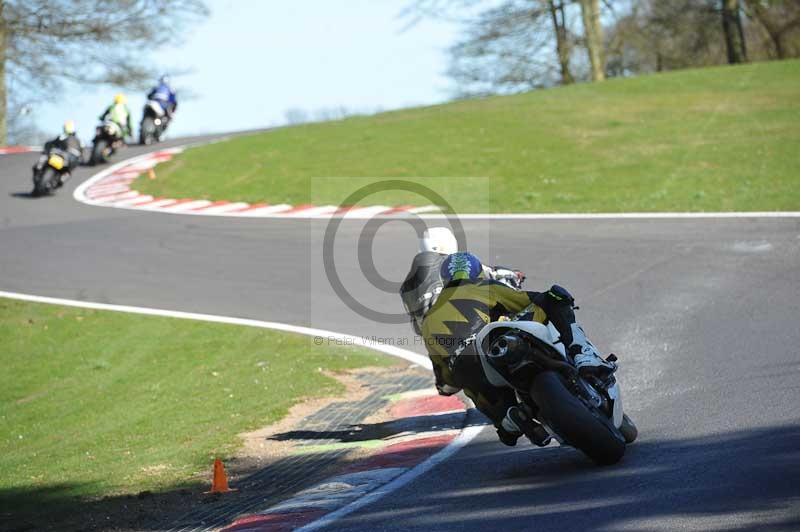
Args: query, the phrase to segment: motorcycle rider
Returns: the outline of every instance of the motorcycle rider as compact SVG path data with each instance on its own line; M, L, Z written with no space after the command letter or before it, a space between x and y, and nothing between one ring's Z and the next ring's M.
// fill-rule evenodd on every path
M131 114L127 104L127 98L123 93L117 93L114 98L114 103L108 107L100 117L100 121L110 120L120 127L122 140L126 137L130 136L132 131Z
M59 149L66 153L67 157L66 164L59 176L59 182L57 186L60 187L71 177L71 171L75 169L81 163L83 151L83 147L79 139L76 134L76 129L74 121L68 119L64 124L60 135L44 144L42 154L49 155L50 151L54 149ZM36 170L36 166L34 166L34 171Z
M455 253L458 249L458 245L455 235L447 227L432 227L425 230L420 240L419 253L413 258L410 270L400 288L400 294L415 333L421 335L421 326L424 315L435 302L442 288L442 281L440 275L440 268L442 263L448 255ZM523 272L499 266L492 267L482 266L485 278L501 281L513 288L520 289L525 279Z
M168 122L171 119L177 108L177 102L176 93L170 84L169 76L163 75L158 79L158 85L152 88L147 95L147 99L157 102L164 111Z
M467 252L458 252L447 257L442 263L440 272L444 285L436 301L423 317L422 334L433 366L438 389L443 395L442 384L454 389L461 388L481 412L492 421L502 442L512 447L521 435L526 434L536 445L545 445L550 442L548 432L520 408L514 390L492 386L486 378L472 341L483 326L503 316L523 311L530 312L532 320L542 323L551 322L560 334L568 354L581 374L606 374L614 371L615 367L601 357L596 349L588 340L581 326L575 321L574 300L567 290L557 285L542 293L516 290L501 282L493 280L484 280L483 266L476 256Z

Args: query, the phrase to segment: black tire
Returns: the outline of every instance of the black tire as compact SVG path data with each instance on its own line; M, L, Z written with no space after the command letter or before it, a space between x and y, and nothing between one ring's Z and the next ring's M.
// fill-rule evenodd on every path
M41 182L43 187L46 189L47 193L52 193L57 187L59 180L59 173L53 168L49 166L45 168L42 180Z
M43 195L42 188L42 181L44 174L44 168L38 172L34 172L33 181L34 187L30 195L34 197L39 197Z
M145 145L149 145L155 142L157 138L156 131L156 127L154 121L152 117L147 116L142 119L140 126L140 144Z
M619 429L625 439L626 444L630 444L636 440L638 436L638 430L636 426L632 420L625 414L624 414L622 423Z
M34 176L34 188L32 192L33 196L38 197L46 195L52 192L56 188L56 184L59 177L57 171L49 166L45 166L39 173Z
M92 149L91 160L91 164L102 164L107 162L105 151L107 147L107 143L104 139L99 139L95 141Z
M625 451L624 437L602 413L593 411L567 389L560 375L551 370L538 375L531 388L531 395L538 407L541 418L570 445L580 450L599 465L608 465L616 463L621 459Z

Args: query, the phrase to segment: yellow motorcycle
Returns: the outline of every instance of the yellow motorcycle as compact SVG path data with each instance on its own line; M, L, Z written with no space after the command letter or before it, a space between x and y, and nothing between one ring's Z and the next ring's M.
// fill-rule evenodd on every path
M42 154L33 169L33 181L34 187L32 195L37 197L50 194L57 188L58 188L64 183L62 178L69 170L69 161L67 153L59 149L54 148Z

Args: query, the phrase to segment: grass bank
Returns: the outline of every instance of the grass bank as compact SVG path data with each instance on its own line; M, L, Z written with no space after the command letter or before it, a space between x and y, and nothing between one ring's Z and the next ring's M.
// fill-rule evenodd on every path
M36 494L29 499L41 505L51 491L63 501L70 497L86 498L178 487L199 473L209 475L212 458L229 456L240 446L237 434L270 424L285 415L289 407L304 398L330 395L342 391L340 383L322 373L393 362L364 349L314 346L311 338L261 329L29 303L0 299L0 362L4 368L0 375L0 502L27 500L18 493Z
M459 212L563 212L799 210L800 196L800 60L682 71L537 91L519 95L472 100L276 130L193 149L159 167L157 181L137 180L136 189L153 195L293 204L339 204L351 191L378 178L404 178L424 183L440 193ZM410 204L425 205L431 202L414 194L392 191L368 197L362 203Z

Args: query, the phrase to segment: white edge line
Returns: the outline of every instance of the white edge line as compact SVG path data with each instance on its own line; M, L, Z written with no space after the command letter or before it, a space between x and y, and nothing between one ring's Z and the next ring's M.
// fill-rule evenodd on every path
M454 454L466 445L480 433L484 425L465 427L457 437L441 450L434 454L424 461L383 486L379 487L347 505L323 516L317 520L295 530L295 532L306 532L317 531L358 510L377 501L392 492L404 486L427 472Z
M90 302L32 295L13 292L0 291L0 297L18 300L82 308L210 322L247 326L290 332L310 336L319 336L344 342L348 345L358 345L409 361L426 369L432 369L431 360L427 357L398 347L376 344L370 344L360 337L319 329L251 319L141 307ZM299 529L306 532L319 529L377 500L417 478L448 458L467 444L482 430L484 426L471 426L465 428L444 448L387 484L372 491L363 497Z
M406 360L427 369L433 369L428 357L411 351L388 345L372 344L362 337L319 329L294 325L243 318L169 310L81 301L33 295L12 292L0 291L0 297L19 300L91 309L175 318L238 325L270 329L324 338L323 343L330 343L328 340L342 343L348 345L364 347Z
M452 216L459 219L524 220L585 220L608 219L712 219L740 218L800 218L800 211L763 211L743 212L735 211L733 212L633 212L613 213L554 213L482 214L457 214L453 215L437 214L419 214L418 218L444 220Z

